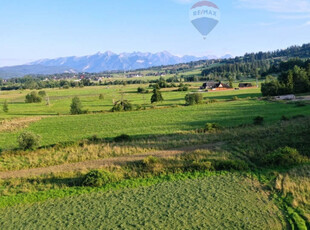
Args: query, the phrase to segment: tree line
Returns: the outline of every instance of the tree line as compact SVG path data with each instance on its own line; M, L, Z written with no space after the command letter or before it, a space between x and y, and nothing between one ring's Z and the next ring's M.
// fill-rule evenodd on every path
M276 71L280 75L276 78L271 76L266 78L266 82L262 84L262 89L261 89L263 96L272 96L290 94L298 94L303 93L310 92L310 60L305 61L298 59L293 59L289 61L281 63Z

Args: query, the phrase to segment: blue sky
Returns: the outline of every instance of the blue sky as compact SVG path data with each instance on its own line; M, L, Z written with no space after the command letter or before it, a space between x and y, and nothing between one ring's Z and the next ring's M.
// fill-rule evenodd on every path
M53 58L63 56L81 56L109 50L117 53L138 51L147 52L157 52L165 50L177 55L183 55L190 54L199 56L206 55L215 55L220 56L228 53L234 55L241 55L247 52L266 51L310 42L310 0L213 0L221 10L221 20L218 25L204 41L201 36L191 24L189 18L189 9L197 1L185 0L80 0L0 0L0 66L19 64L43 58Z

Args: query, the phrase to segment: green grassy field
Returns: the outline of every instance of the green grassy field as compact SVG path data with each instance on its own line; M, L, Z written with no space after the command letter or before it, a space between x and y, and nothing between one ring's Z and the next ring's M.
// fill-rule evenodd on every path
M283 221L283 215L269 198L268 194L264 192L257 182L230 174L190 180L166 182L148 187L115 191L105 193L92 193L79 196L63 198L25 206L0 209L0 229L138 229L238 229L282 229L286 227Z
M282 115L291 116L299 114L310 115L310 107L297 107L294 105L254 100L249 100L245 100L208 104L196 106L182 107L162 109L153 109L149 110L119 113L107 113L93 114L74 116L55 116L44 118L37 122L33 123L26 129L42 136L42 145L49 145L61 142L75 141L95 135L106 138L110 137L114 137L121 134L137 135L169 134L181 131L191 130L204 127L205 122L213 122L218 123L223 126L236 126L242 124L250 124L255 116L263 116L268 124L269 123L280 120ZM17 146L16 139L21 130L12 132L5 132L0 135L0 146L3 148L12 148Z
M47 107L44 98L42 103L34 104L25 104L25 95L31 92L31 90L17 91L8 91L0 92L0 106L7 99L9 103L9 113L6 114L0 109L0 119L16 117L39 116L54 115L61 114L65 115L69 114L71 101L74 96L79 96L85 108L91 112L108 111L113 107L113 102L121 99L123 93L123 98L130 101L134 105L144 105L147 107L151 107L150 100L152 94L138 94L137 89L140 85L129 85L124 87L122 86L87 87L83 88L61 89L45 89L50 100L50 105ZM220 100L231 99L233 96L237 96L241 98L252 97L256 97L261 95L259 89L249 89L237 91L209 92L204 94L204 98L216 99ZM164 102L157 105L158 107L164 106L183 105L185 102L184 97L190 92L172 92L177 89L167 89L170 91L163 91ZM191 90L196 92L201 83L193 83ZM99 100L99 95L104 94L104 100ZM148 85L142 85L144 87L148 87Z
M0 173L9 173L13 170L43 168L37 177L33 177L29 174L23 178L8 178L0 181L0 229L90 229L159 229L163 228L174 229L285 229L289 226L305 226L309 218L307 189L309 166L290 174L289 169L267 169L261 167L260 160L273 151L286 146L293 148L305 157L303 164L307 166L309 126L310 105L299 106L295 103L265 101L257 98L261 96L258 88L235 91L223 91L204 93L204 103L196 106L184 106L184 97L189 92L178 92L167 89L162 90L165 101L154 106L149 103L151 94L136 94L137 84L128 86L90 87L71 89L52 89L46 90L50 98L51 106L46 106L44 102L37 104L24 104L24 96L31 91L0 92L0 104L5 100L9 100L9 113L0 112L0 150ZM99 160L123 156L129 158L134 155L149 154L153 151L175 148L187 146L198 146L202 144L210 146L201 149L184 151L182 156L170 157L147 167L143 162L107 167L116 175L120 175L120 181L111 183L99 188L84 187L81 182L86 169L75 170L68 164L66 170L45 175L44 167L80 162L86 165L88 160ZM40 145L46 147L31 151L17 150L17 135L26 130L42 136ZM145 105L147 109L128 112L110 112L113 101L121 99L122 95L134 105ZM90 113L76 116L69 115L69 108L73 96L79 96L84 106ZM220 173L225 169L218 166L220 162L245 164L249 168L237 169L243 173ZM200 132L207 122L220 124L224 129L217 132ZM122 134L127 134L134 138L130 141L117 143L99 138L111 139ZM263 116L265 120L264 125L253 126L253 119L257 116ZM191 91L198 91L199 82L192 85ZM211 163L213 168L198 168L206 163ZM83 140L96 135L97 141ZM75 142L68 145L51 145L67 142ZM105 96L105 100L98 100L101 93ZM280 121L284 114L289 121ZM217 99L211 103L207 103L208 99ZM251 174L242 170L253 170ZM201 176L183 176L192 174ZM170 175L176 179L170 180Z

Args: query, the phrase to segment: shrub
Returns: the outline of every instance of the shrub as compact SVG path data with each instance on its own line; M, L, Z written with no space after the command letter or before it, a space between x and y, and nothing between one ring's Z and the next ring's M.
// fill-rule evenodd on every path
M121 101L117 101L114 105L111 111L114 112L130 111L134 110L133 109L133 106L132 105L129 101L125 100Z
M280 148L271 153L266 155L264 161L265 164L275 166L284 166L282 167L290 166L302 163L307 160L306 159L306 158L299 154L298 150L288 147L283 147L285 148Z
M238 160L219 160L214 163L214 166L216 170L228 170L226 171L235 170L242 171L244 170L248 170L249 168L248 164L246 162Z
M91 171L85 175L82 181L82 185L84 186L97 187L101 187L106 184L115 182L117 181L117 177L113 174L111 172L105 171L93 170Z
M254 118L253 123L255 125L262 125L264 122L264 118L260 116L258 116Z
M137 92L140 93L146 93L146 89L142 87L138 87Z
M39 96L38 96L37 92L33 91L31 93L26 95L25 100L26 103L40 103L42 100L43 99Z
M22 132L18 137L18 143L20 148L24 150L33 150L39 146L41 138L40 136L30 132Z
M151 98L151 102L152 104L156 102L162 102L164 100L160 91L156 88L154 88L152 97Z
M115 137L114 140L116 142L127 142L132 140L132 139L129 135L123 134L122 135Z
M185 98L186 104L186 105L190 105L201 104L203 100L203 95L200 93L193 93L191 94L187 94Z
M41 97L45 97L47 95L46 92L47 91L39 91L38 95Z
M70 112L72 115L76 115L85 113L82 109L82 104L79 98L78 97L74 97L72 100L72 102L70 107L70 109L71 107Z
M104 100L104 95L102 94L99 95L99 100Z
M223 129L222 128L219 124L213 123L207 123L205 126L205 127L204 131L207 132L213 132L219 130Z
M188 91L189 89L190 88L186 85L182 85L184 86L180 86L178 89L178 91Z

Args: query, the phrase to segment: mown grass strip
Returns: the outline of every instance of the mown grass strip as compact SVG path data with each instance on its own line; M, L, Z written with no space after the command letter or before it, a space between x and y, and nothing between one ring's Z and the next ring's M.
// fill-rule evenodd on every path
M73 187L65 189L44 191L45 192L38 192L22 194L18 194L13 196L4 196L0 197L0 208L3 208L18 205L40 202L50 199L62 198L70 196L76 196L96 192L102 192L113 191L125 188L133 188L151 186L160 183L168 181L173 181L191 179L195 179L204 177L208 177L216 175L224 175L228 172L214 172L206 171L204 172L183 173L175 174L170 174L152 177L146 178L141 178L127 179L119 182L111 183L99 188L83 187Z

